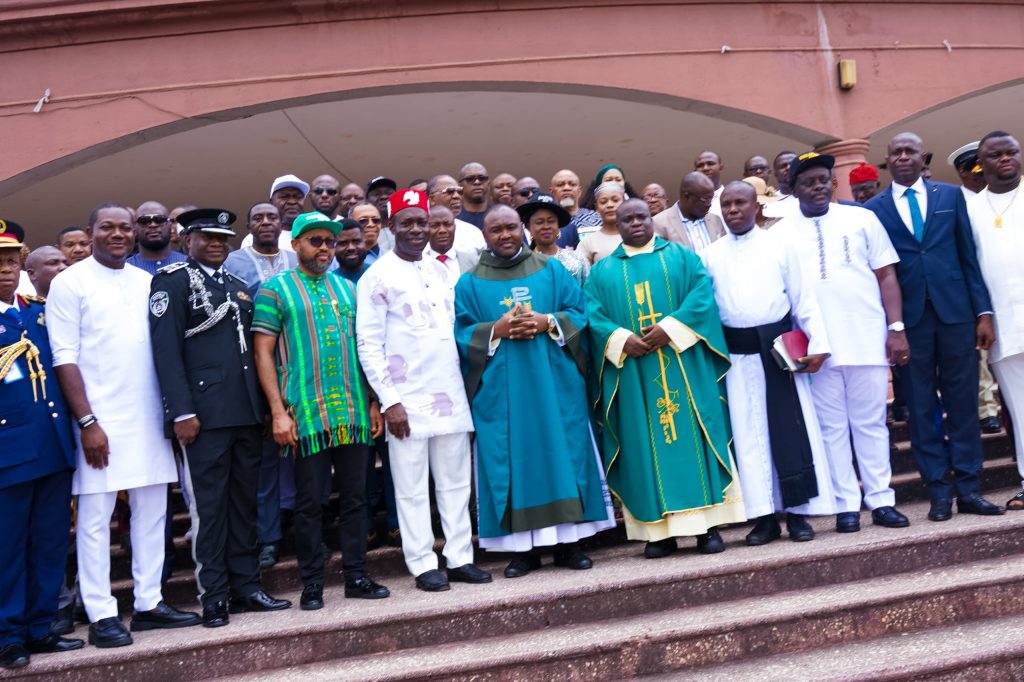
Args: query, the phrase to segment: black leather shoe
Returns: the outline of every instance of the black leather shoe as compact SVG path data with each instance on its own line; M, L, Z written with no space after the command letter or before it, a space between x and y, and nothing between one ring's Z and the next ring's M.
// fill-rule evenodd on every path
M281 599L275 599L262 590L259 590L243 598L232 598L229 603L229 613L273 611L287 609L293 604L290 601Z
M447 577L450 582L460 582L474 584L492 583L492 577L490 573L481 569L472 563L469 563L462 566L447 569Z
M317 610L323 608L324 604L323 595L323 585L314 583L305 586L300 597L300 609L305 610Z
M50 628L50 633L60 636L72 633L74 630L73 605L70 604L61 609L58 609L52 622Z
M132 632L156 629L169 629L194 626L201 624L202 620L199 614L177 610L162 601L152 611L134 612L131 621L130 628Z
M675 553L678 549L678 545L675 537L671 537L660 541L651 541L647 542L644 548L644 557L648 559L656 559L663 558Z
M229 623L229 611L227 602L224 599L207 603L203 606L202 619L202 624L204 627L213 628L225 626Z
M962 513L982 515L1003 515L1007 509L1003 506L994 504L984 499L980 494L975 493L970 495L957 497L957 509L958 513Z
M767 544L781 537L781 528L777 519L774 514L769 514L758 518L754 527L747 535L745 541L748 546L759 546Z
M51 633L44 638L37 640L31 640L26 642L25 647L31 654L56 653L71 651L83 648L85 644L84 640L80 639L72 639L64 638L55 634Z
M697 536L696 542L697 550L703 554L711 554L720 553L725 551L725 545L717 529L711 528L704 534Z
M388 588L376 582L364 575L354 580L346 581L344 596L348 598L373 599L380 599L390 597L390 592Z
M804 542L813 540L815 536L815 532L803 515L787 513L786 522L787 531L791 540L795 542Z
M841 512L836 515L836 532L841 533L850 533L861 531L860 520L860 512Z
M931 500L930 509L927 518L932 521L939 522L951 519L952 515L952 504L951 500L944 498Z
M30 661L30 657L29 653L25 647L19 644L11 644L0 648L0 667L11 669L21 668L27 666Z
M448 579L439 569L431 569L415 577L415 584L418 589L429 592L449 591L450 587Z
M888 528L903 528L908 527L910 523L906 516L901 513L892 506L885 506L872 510L872 524L882 526Z
M504 570L504 576L507 578L514 578L521 577L541 568L542 564L540 557L536 554L532 552L525 552L521 553L517 553Z
M278 548L276 544L267 544L262 546L259 552L259 566L264 569L271 567L277 563L278 559Z
M569 568L575 570L584 570L592 568L593 564L592 560L584 553L579 548L578 543L574 543L560 544L555 547L553 553L553 563L557 566Z
M980 429L982 433L990 434L999 433L1002 429L1002 425L999 416L993 416L979 420Z
M101 619L89 626L88 642L98 648L111 648L129 645L133 644L133 638L119 618L115 616Z

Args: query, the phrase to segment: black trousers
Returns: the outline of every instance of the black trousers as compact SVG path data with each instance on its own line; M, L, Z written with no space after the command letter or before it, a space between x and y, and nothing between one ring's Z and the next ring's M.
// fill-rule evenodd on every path
M213 429L201 429L196 440L185 449L185 473L191 499L192 543L200 600L204 605L231 597L245 597L260 589L260 578L257 543L257 493L262 441L262 426L253 426Z
M366 502L366 476L369 447L365 445L341 445L304 457L298 457L295 462L294 471L296 494L293 522L300 575L303 585L324 584L326 558L322 550L321 504L323 490L333 467L334 487L339 495L339 526L343 573L347 582L364 576L367 533Z

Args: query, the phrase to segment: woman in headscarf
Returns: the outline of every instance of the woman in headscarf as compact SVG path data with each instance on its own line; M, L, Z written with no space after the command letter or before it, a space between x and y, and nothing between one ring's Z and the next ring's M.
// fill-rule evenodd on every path
M622 186L626 194L626 198L642 196L625 180L625 174L621 167L614 164L609 164L602 167L597 173L585 192L580 202L580 207L596 210L596 203L595 190L599 185L610 182L615 182Z

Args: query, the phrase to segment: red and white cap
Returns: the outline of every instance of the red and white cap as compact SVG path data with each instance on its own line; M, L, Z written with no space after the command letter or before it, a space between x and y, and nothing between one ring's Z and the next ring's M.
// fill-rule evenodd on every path
M420 208L425 211L429 211L429 204L427 194L421 191L412 189L400 189L391 194L388 200L389 217L393 217L399 211L409 208Z

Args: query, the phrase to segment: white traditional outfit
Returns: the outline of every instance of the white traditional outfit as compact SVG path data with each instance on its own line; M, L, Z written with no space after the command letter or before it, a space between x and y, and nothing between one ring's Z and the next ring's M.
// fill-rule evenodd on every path
M982 274L988 288L993 308L996 340L987 354L1012 420L1019 473L1024 480L1024 266L1024 200L1014 201L1022 191L1020 183L1014 191L998 194L992 193L986 188L969 200L967 206Z
M730 350L731 367L725 377L735 454L747 517L754 519L783 510L800 515L829 515L837 513L827 456L812 397L809 374L773 375L791 401L790 381L794 382L800 418L775 413L772 400L780 387L767 385L766 373L781 371L765 363L775 363L763 350L779 333L799 327L809 338L808 354L830 353L828 338L813 289L805 286L797 254L773 234L756 227L741 236L730 233L708 246L701 255L714 287L715 298ZM800 496L801 504L784 507L783 501L791 492L781 488L775 457L782 454L790 460L796 451L806 456L789 480L809 492ZM753 336L755 348L742 348L743 332Z
M471 223L455 218L455 237L453 248L460 252L479 254L486 246L481 230Z
M154 609L162 599L160 583L164 560L164 531L167 506L167 484L178 480L171 442L164 437L163 406L150 340L149 313L150 275L139 268L110 269L90 257L56 276L51 285L46 312L54 366L73 364L79 367L90 406L109 442L109 466L100 470L86 463L79 430L74 429L79 456L71 490L78 498L76 539L81 596L91 622L118 615L117 602L111 594L109 524L118 491L127 490L131 509L132 568L137 612Z
M438 568L430 516L429 478L433 476L436 501L446 542L443 552L449 569L469 564L473 561L472 536L469 505L471 482L471 459L469 435L474 427L465 391L454 334L454 291L443 265L433 258L405 261L392 251L380 257L358 282L356 326L360 364L379 399L382 412L400 402L408 416L410 435L402 440L387 433L403 549L408 570L416 576Z
M889 434L886 424L889 367L885 349L888 330L875 271L900 260L876 214L858 206L830 204L826 215L810 218L798 210L772 227L796 252L803 269L804 285L814 286L832 353L810 384L828 455L838 512L859 512L862 494L857 477L858 469L863 485L863 501L869 509L895 505L895 493L890 486L891 474ZM857 471L852 463L856 452Z

